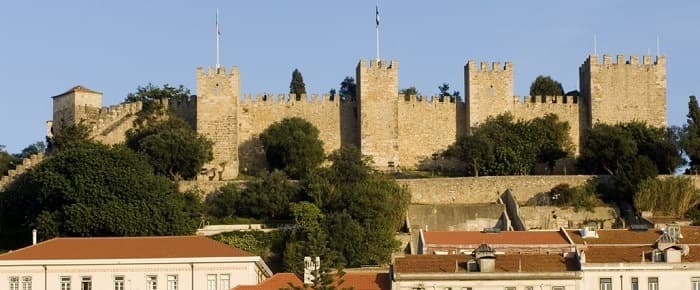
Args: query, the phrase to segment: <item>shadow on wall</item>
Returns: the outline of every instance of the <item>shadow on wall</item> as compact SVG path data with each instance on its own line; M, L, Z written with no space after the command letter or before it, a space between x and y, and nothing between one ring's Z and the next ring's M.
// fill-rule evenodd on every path
M461 161L455 158L444 157L443 152L439 151L427 156L419 157L416 170L430 172L434 176L447 176L451 177L462 176L466 176L466 165Z
M264 148L259 137L255 136L239 144L239 172L246 175L255 176L261 172L267 170L268 166L266 159Z

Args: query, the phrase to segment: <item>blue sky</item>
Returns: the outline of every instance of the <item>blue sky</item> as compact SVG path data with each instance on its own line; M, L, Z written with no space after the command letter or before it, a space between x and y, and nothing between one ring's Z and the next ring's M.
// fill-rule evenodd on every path
M240 68L243 93L287 93L292 71L299 67L310 93L324 93L338 85L346 75L353 76L358 59L375 57L375 0L338 1L321 0L305 1L186 1L182 0L124 1L3 1L0 5L0 142L12 153L45 138L45 122L51 118L51 97L79 84L104 93L104 105L116 104L137 87L146 83L184 85L195 92L195 67L215 65L215 10L220 9L222 30L221 63L227 66L236 65ZM685 123L688 95L697 94L700 64L699 1L449 1L380 0L382 59L394 59L400 62L400 87L416 86L425 96L435 94L444 81L463 93L463 67L468 59L514 62L515 95L526 95L530 84L538 74L549 75L562 82L566 91L578 88L578 67L593 50L593 38L596 34L598 54L655 54L658 35L661 52L667 56L668 88L668 121L674 125Z

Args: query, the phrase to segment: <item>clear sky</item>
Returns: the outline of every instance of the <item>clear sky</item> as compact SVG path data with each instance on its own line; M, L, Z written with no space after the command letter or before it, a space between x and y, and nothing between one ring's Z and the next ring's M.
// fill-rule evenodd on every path
M375 58L375 0L333 1L325 0L187 1L183 0L115 1L84 0L44 1L1 1L0 7L0 143L13 153L36 141L44 140L46 125L52 114L51 97L79 84L104 93L104 106L119 103L138 86L149 83L183 85L195 92L195 68L215 65L215 11L219 7L221 18L221 63L226 66L239 65L243 93L287 93L292 71L298 67L302 73L309 93L324 93L337 87L345 76L353 76L358 60ZM655 54L658 35L661 53L667 55L668 101L668 120L673 126L685 123L688 95L698 94L700 62L700 32L700 1L618 1L600 0L578 1L536 1L380 0L381 40L381 58L400 61L400 87L416 86L423 95L433 95L444 81L463 93L463 67L467 60L514 62L515 95L526 95L530 84L538 74L549 75L561 82L566 90L578 89L578 68L593 49L593 39L596 34L598 54Z

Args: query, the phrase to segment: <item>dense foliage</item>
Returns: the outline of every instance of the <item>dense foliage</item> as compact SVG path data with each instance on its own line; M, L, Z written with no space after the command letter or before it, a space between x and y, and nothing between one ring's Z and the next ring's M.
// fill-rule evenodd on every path
M559 207L568 206L574 207L575 211L582 209L592 212L594 207L601 206L605 203L598 197L596 186L591 182L587 183L576 187L572 187L568 184L560 184L552 188L548 194L552 204Z
M564 96L564 91L563 86L557 81L553 79L549 76L545 76L539 75L533 82L530 87L530 96L534 97L539 96Z
M260 139L264 147L267 161L271 168L283 170L292 178L297 179L303 178L312 170L320 165L324 158L323 144L319 137L319 130L309 122L301 118L295 117L291 118L286 118L279 122L276 122L266 129L260 135Z
M460 92L456 90L450 93L450 87L448 83L444 83L438 87L439 91L438 97L440 102L444 102L446 98L451 102L459 101L460 99Z
M517 175L530 173L538 162L543 162L552 167L555 161L571 154L572 146L569 137L569 126L567 122L559 121L558 117L553 114L527 121L520 120L514 121L512 115L504 114L495 117L491 117L477 127L473 128L471 133L460 137L445 153L448 156L455 157L465 162L467 166L467 174L472 176L487 175Z
M341 81L340 87L339 94L341 98L341 101L355 101L357 96L357 88L354 77L346 76L342 82Z
M110 148L104 145L84 142L55 153L28 173L22 176L0 195L0 224L3 241L17 244L26 244L27 240L17 241L12 238L26 237L32 228L38 229L42 239L58 236L105 236L191 234L197 226L197 217L188 215L188 208L196 206L197 198L188 197L177 192L173 184L166 179L154 175L152 167L139 155L123 147Z
M652 127L640 122L631 122L614 125L597 124L586 132L581 144L581 150L577 162L577 166L586 173L595 174L607 174L612 175L616 186L615 195L606 197L610 199L632 202L634 194L640 190L639 186L644 180L656 177L659 173L670 174L683 164L683 160L680 156L680 150L671 137L667 129Z
M138 86L136 92L129 93L125 99L125 102L134 102L138 101L142 102L142 114L150 114L158 110L163 108L160 102L162 100L168 100L187 99L190 95L190 90L181 85L177 87L170 86L169 84L164 84L161 88L150 83L144 86Z
M152 121L144 126L127 131L126 142L127 146L135 151L144 153L148 158L149 163L153 166L156 173L167 176L173 179L191 179L197 175L205 163L211 161L213 157L212 148L213 143L204 137L199 135L184 121L172 116L164 121Z
M87 142L90 138L91 130L88 126L82 123L72 125L64 126L50 138L47 138L48 147L46 151L51 152L68 148Z
M14 168L14 166L19 160L17 157L11 154L4 150L5 146L4 145L0 145L0 176L5 175L10 169Z
M694 184L692 179L682 176L673 176L669 177L650 179L645 180L640 184L639 189L634 196L634 204L638 211L653 211L655 215L682 217L686 215L690 209L698 205L700 201L700 196Z
M680 144L683 150L690 162L690 172L697 174L700 167L700 107L695 96L689 96L688 108L689 110L687 117L687 123L680 132Z
M305 85L302 74L301 73L298 69L295 69L292 74L292 79L290 85L290 94L295 94L296 96L296 101L301 100L302 95L306 94L306 90Z

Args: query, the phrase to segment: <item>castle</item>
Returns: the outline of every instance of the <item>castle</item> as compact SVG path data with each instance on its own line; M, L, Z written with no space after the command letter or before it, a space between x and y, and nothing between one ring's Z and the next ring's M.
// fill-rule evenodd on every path
M640 63L638 56L625 57L619 54L615 61L607 54L601 59L596 55L590 55L579 68L580 96L537 96L515 97L513 89L513 64L508 61L504 64L468 61L464 68L464 83L465 101L452 101L399 95L399 65L397 61L360 61L356 68L357 96L352 100L331 100L329 95L294 96L281 94L276 97L260 94L253 99L250 94L240 95L240 73L237 67L197 69L197 95L184 100L169 100L168 107L191 124L193 128L213 141L214 160L202 172L211 179L234 179L242 172L247 173L266 167L264 153L258 137L260 133L273 123L287 117L302 117L317 127L327 153L350 143L360 148L363 154L371 156L376 168L386 170L401 168L421 168L434 161L435 154L445 149L460 136L489 117L509 112L517 119L529 119L553 113L571 125L571 139L577 149L583 131L596 123L613 123L637 120L656 126L666 126L666 80L665 57L644 55ZM142 109L140 103L124 104L102 108L101 93L79 86L53 98L53 119L48 122L49 134L56 132L63 126L81 121L93 126L93 138L108 144L123 142L125 131L131 128L135 113Z

